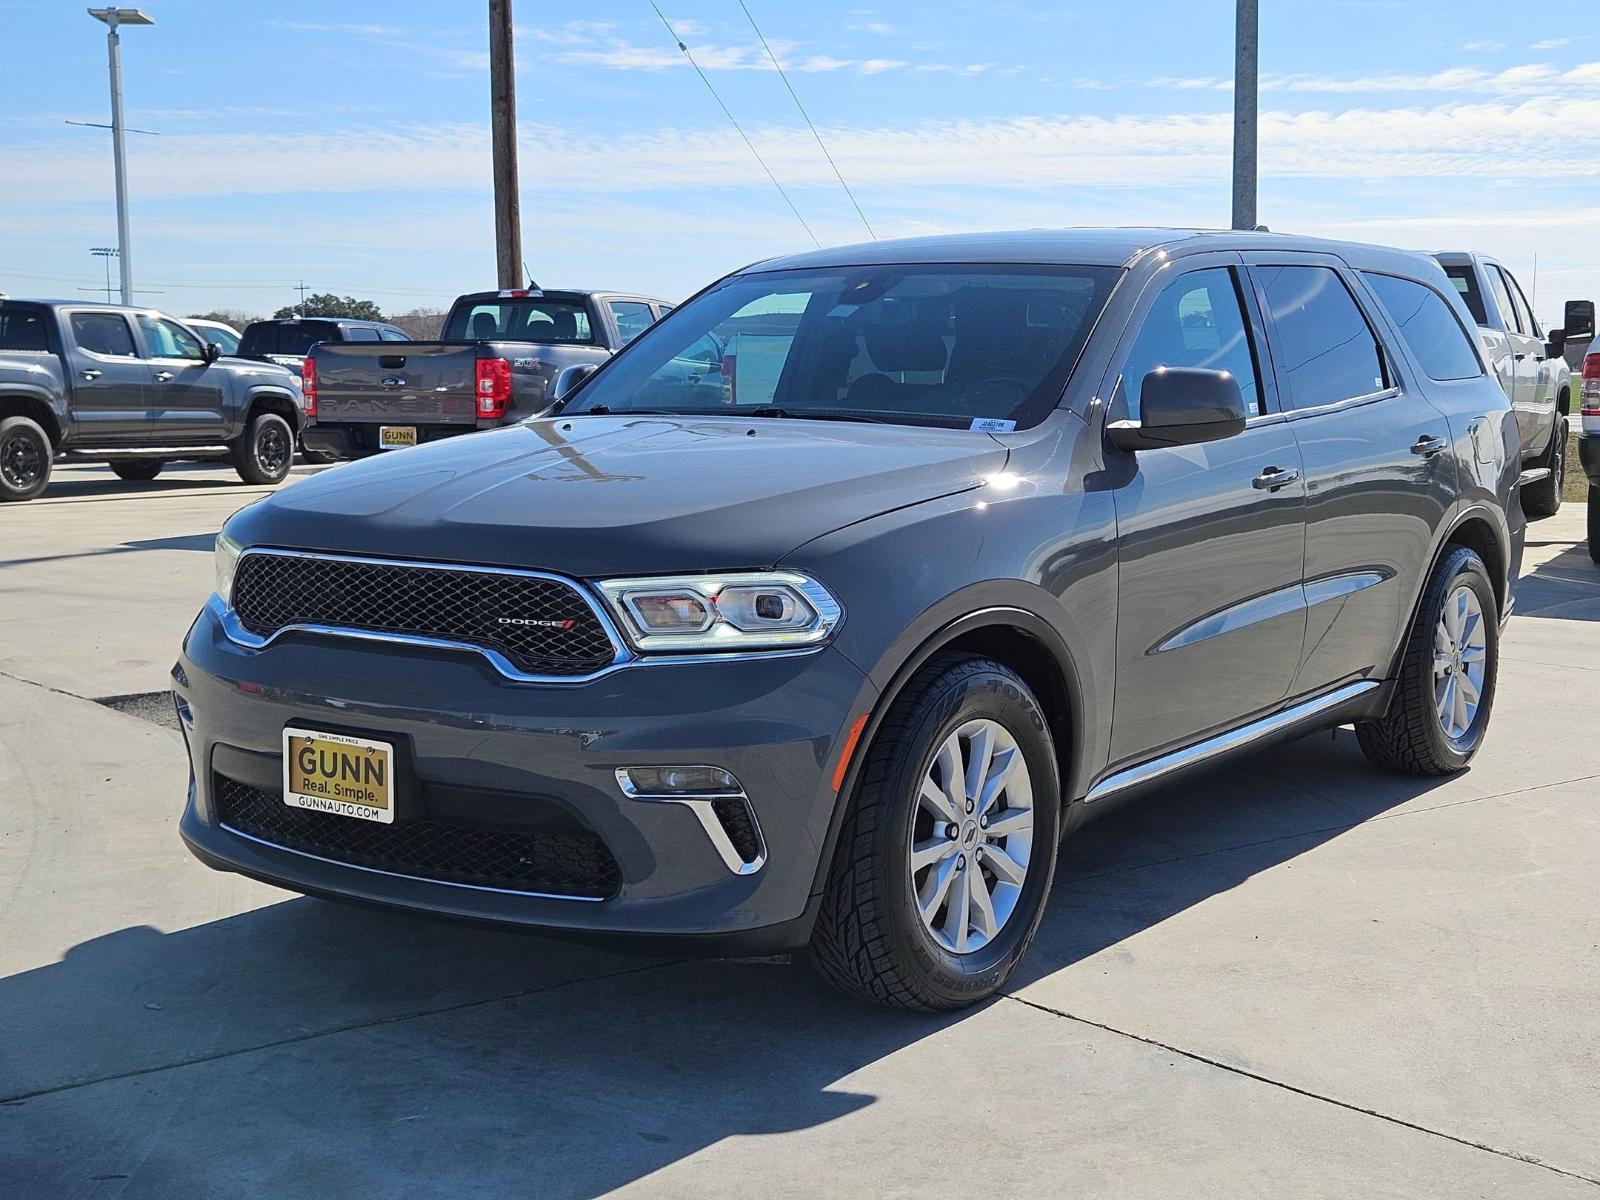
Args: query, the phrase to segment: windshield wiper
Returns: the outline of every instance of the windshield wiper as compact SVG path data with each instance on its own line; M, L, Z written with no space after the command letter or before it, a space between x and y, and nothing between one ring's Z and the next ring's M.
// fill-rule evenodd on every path
M610 415L623 416L646 415L691 416L696 414L683 410L647 408L615 410L604 404L600 404L588 409L579 410L567 415L571 416L592 415Z
M767 405L758 407L736 415L761 418L850 421L872 423L893 423L892 419L841 410L814 409L800 410L788 409L776 406Z

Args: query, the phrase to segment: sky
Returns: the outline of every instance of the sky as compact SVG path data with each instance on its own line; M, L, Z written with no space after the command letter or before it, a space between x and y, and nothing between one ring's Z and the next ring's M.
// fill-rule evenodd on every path
M394 0L364 6L297 0L145 0L156 25L122 33L127 124L155 135L128 134L133 256L138 301L182 315L223 308L263 314L296 299L295 285L373 299L389 312L446 305L457 293L494 286L486 2ZM860 0L744 0L878 237L1106 223L1225 227L1229 219L1233 0L929 0L862 5ZM1274 229L1429 249L1474 249L1498 256L1520 276L1542 318L1558 325L1564 298L1600 296L1600 13L1564 22L1560 5L1529 8L1484 0L1261 0L1260 220ZM606 287L680 299L724 273L766 256L870 237L736 0L658 0L663 12L800 211L797 219L645 0L562 6L514 0L524 258L544 286ZM109 120L104 28L72 0L0 0L0 292L75 297L104 286L104 263L88 252L116 239L110 133L65 122Z

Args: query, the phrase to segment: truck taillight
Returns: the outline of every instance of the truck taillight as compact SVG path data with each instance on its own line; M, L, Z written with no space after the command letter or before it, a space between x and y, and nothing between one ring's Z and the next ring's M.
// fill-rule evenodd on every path
M304 413L307 419L315 418L317 411L317 394L315 364L314 357L308 356L303 362L301 370L301 381Z
M506 359L494 357L480 357L476 359L475 382L476 408L479 418L500 418L505 415L511 398L512 384L510 363Z
M1600 351L1585 355L1582 370L1581 407L1581 416L1586 419L1585 424L1587 428L1590 420L1600 418Z

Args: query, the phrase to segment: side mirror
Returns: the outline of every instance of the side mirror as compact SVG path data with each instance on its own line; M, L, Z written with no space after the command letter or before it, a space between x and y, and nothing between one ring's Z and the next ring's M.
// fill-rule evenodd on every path
M220 345L216 343L206 343L204 349L204 359L206 363L213 363L222 356L222 349Z
M598 365L590 363L568 367L559 373L547 397L553 402L563 400L575 390L577 386L585 380L598 369Z
M1230 372L1206 369L1157 367L1142 379L1140 394L1140 421L1115 421L1106 426L1110 440L1119 450L1132 451L1205 443L1231 437L1245 430L1246 416L1243 398L1236 378Z
M1547 339L1544 353L1544 357L1550 359L1561 357L1564 351L1566 336L1564 329L1552 329L1547 332Z
M1567 339L1577 341L1593 336L1595 331L1595 317L1594 302L1589 300L1568 300L1565 305L1563 328Z

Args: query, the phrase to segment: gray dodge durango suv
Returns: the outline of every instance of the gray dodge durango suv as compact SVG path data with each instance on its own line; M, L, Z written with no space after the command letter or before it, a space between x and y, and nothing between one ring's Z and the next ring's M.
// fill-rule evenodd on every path
M657 323L537 421L367 460L302 482L238 512L217 539L217 590L189 632L173 679L193 771L181 835L207 864L306 893L573 935L611 935L733 954L809 948L822 975L891 1006L950 1009L994 993L1023 956L1040 922L1062 837L1127 796L1272 740L1347 722L1376 764L1425 775L1460 771L1481 745L1494 697L1498 643L1522 549L1517 425L1474 343L1471 318L1434 260L1390 249L1263 234L1117 229L931 238L836 249L761 263L722 279Z

